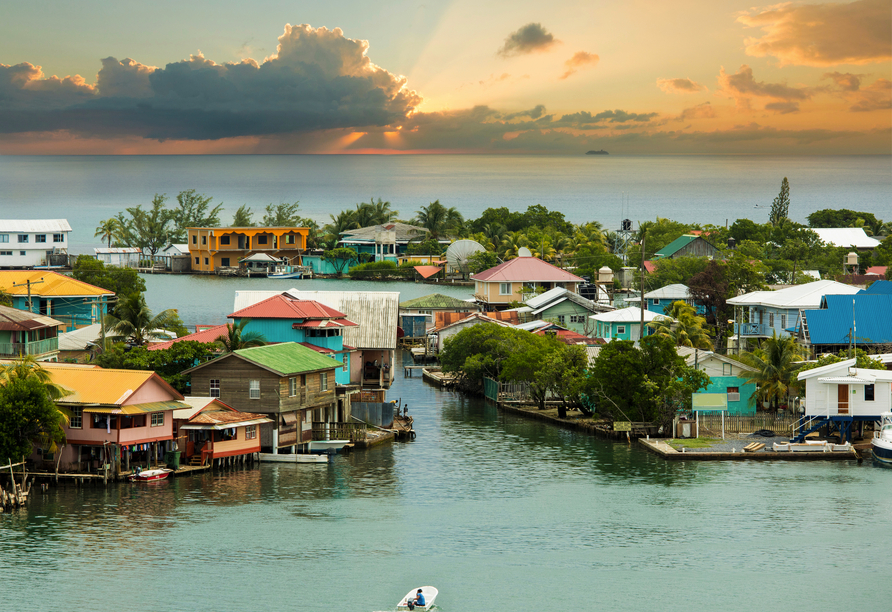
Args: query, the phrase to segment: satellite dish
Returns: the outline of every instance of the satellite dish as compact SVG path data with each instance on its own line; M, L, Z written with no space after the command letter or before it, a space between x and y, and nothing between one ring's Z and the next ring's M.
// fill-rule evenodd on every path
M526 247L520 247L518 250L518 257L532 257L532 252Z
M449 245L445 254L449 270L459 270L464 277L469 275L468 258L475 253L485 251L485 248L479 243L473 240L462 239L464 240L458 240Z

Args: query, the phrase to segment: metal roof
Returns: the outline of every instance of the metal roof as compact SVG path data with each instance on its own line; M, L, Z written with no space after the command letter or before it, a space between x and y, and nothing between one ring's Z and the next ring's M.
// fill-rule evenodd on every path
M344 343L360 349L396 349L399 306L399 292L341 291L300 291L292 288L287 294L298 299L316 301L344 313L350 321L356 323L357 327L345 328L342 334ZM274 291L236 291L234 310L240 310L282 292Z
M583 279L542 260L534 257L517 257L477 274L472 277L473 281L490 282L565 282L582 283Z
M219 336L228 334L227 324L207 327L191 334L168 341L156 343L152 343L147 346L147 351L160 350L170 348L174 343L185 341L195 341L205 343L214 343Z
M822 280L773 291L758 291L746 294L727 300L728 304L739 306L763 306L787 309L814 309L820 306L822 298L826 295L852 295L863 291L857 287L830 280Z
M142 249L139 247L102 247L98 248L94 248L94 253L99 254L131 254L142 253Z
M52 381L71 391L70 395L63 397L59 402L65 404L88 404L120 406L128 405L130 397L151 380L168 392L171 400L179 400L183 397L157 374L151 371L92 368L73 368L55 365L51 363L41 364L49 374Z
M892 294L892 281L882 280L878 280L865 290L865 293L870 294Z
M870 249L875 248L881 243L877 239L867 236L863 228L811 228L820 238L827 245L839 247L853 247L861 249Z
M442 309L444 310L452 308L473 309L475 305L465 300L441 294L432 294L408 300L399 304L400 309L406 310L411 309Z
M0 330L9 331L25 331L50 327L64 327L65 323L59 321L44 315L36 314L28 311L0 305Z
M28 296L28 286L27 281L31 281L30 290L32 296L49 297L83 297L114 296L113 292L72 278L56 272L36 270L6 270L0 272L0 288L12 295L19 296Z
M808 330L808 342L817 345L846 345L850 343L853 327L856 344L881 344L892 343L892 294L882 293L873 294L864 292L856 295L828 295L823 297L822 308L803 310Z
M72 228L66 219L51 219L29 220L5 219L0 219L0 232L15 232L24 233L45 232L49 233L60 232L71 232Z
M347 320L345 314L335 309L313 300L301 300L286 294L278 294L228 315L228 318L289 319L335 320L339 326L352 326L356 324Z
M692 235L682 235L655 253L653 257L657 258L670 257L678 251L692 242L700 238L700 236Z
M97 343L101 336L101 331L102 325L98 323L81 328L68 332L59 333L59 349L71 351L86 350L89 346Z
M345 243L358 242L370 242L374 243L377 235L383 232L391 231L395 233L396 241L401 242L417 239L425 235L429 232L426 228L398 222L384 224L349 230L347 230L341 233L341 242Z
M591 316L588 318L602 322L629 323L640 322L641 318L641 309L638 307L628 307ZM652 312L648 310L644 310L644 319L645 323L656 320L664 320L662 319L672 320L670 317Z
M283 375L286 375L341 367L343 363L330 357L324 356L295 342L289 342L241 349L234 352L237 356Z
M644 295L645 299L664 299L683 300L690 299L690 290L685 284L671 284L650 292L649 292Z

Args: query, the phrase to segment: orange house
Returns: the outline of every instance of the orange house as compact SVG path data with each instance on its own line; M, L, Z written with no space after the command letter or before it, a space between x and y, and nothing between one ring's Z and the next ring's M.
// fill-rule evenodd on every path
M191 270L199 272L214 272L217 267L236 267L241 259L256 253L264 253L276 259L286 259L293 265L300 265L302 252L306 250L309 227L227 227L225 228L187 228L187 240L191 261Z
M191 407L174 411L173 415L175 434L179 448L186 460L194 464L203 465L216 459L246 455L260 452L259 424L274 422L261 414L245 413L238 411L216 398L188 396L182 400Z

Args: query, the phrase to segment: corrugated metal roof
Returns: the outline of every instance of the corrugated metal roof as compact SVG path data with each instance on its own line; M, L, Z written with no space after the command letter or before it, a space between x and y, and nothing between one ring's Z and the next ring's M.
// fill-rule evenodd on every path
M830 280L822 280L773 291L758 291L746 294L727 300L728 304L739 306L764 306L791 309L814 309L820 306L822 298L826 295L852 295L863 291L857 287Z
M50 297L79 297L112 296L113 292L72 278L55 272L35 270L11 270L7 271L0 271L0 287L10 294L18 296L28 294L28 288L27 281L31 281L30 291L33 296ZM42 279L42 283L34 284Z
M865 290L865 293L870 294L892 294L892 281L882 280L878 280Z
M15 232L24 233L45 232L49 233L58 232L71 232L72 228L66 219L16 220L18 219L2 219L0 222L0 232Z
M50 317L21 310L6 306L0 305L0 330L13 331L26 331L40 328L65 326L65 324Z
M851 334L854 319L855 339L857 344L879 344L892 343L892 294L878 293L862 293L855 295L828 295L823 298L827 308L804 310L809 336L809 343L817 345L848 345L851 341Z
M565 282L582 283L583 279L551 264L535 257L517 257L473 276L473 281L490 282Z
M662 299L685 300L690 298L690 290L686 285L678 283L680 284L671 284L645 294L644 297L647 299Z
M60 403L71 404L126 405L129 399L134 393L151 379L155 380L170 393L171 399L179 400L183 397L155 373L151 371L90 368L71 368L50 363L41 364L50 375L52 382L60 385L73 393L61 399Z
M342 321L340 325L353 325L353 323L347 320L345 314L335 309L313 300L300 300L284 294L278 294L230 314L228 318L290 319L332 319Z
M868 236L863 228L811 228L820 238L823 242L831 246L844 247L853 247L867 249L875 248L880 244L879 240Z
M615 322L619 323L634 322L640 322L641 318L641 309L638 307L629 307L591 316L588 318L602 322ZM645 323L655 320L660 320L665 319L672 320L670 317L652 312L648 310L644 310L644 319Z
M475 306L462 299L440 294L432 294L408 300L399 304L400 308L405 310L428 309L472 308Z
M138 253L142 253L142 249L138 247L103 247L101 248L94 248L94 253L99 254L117 254Z
M227 325L212 326L182 337L173 340L157 343L150 344L146 349L151 351L170 348L175 343L185 341L193 341L205 343L213 343L221 335L227 335Z
M237 350L233 354L283 375L287 375L341 367L343 363L330 357L322 355L295 342L287 342L278 344L268 345Z
M327 291L300 291L292 289L285 293L298 299L307 300L314 300L345 314L349 320L357 324L357 327L345 328L342 335L344 343L362 349L396 349L399 306L399 292ZM270 291L236 291L234 310L240 310L282 292Z
M675 253L700 237L695 235L686 235L681 236L654 254L655 258L671 257Z
M374 242L376 239L376 235L382 232L391 231L395 233L396 241L400 242L412 240L416 240L428 233L428 229L418 226L397 222L380 225L371 226L342 232L342 237L341 242L345 243L356 242Z
M102 325L98 323L68 332L59 333L59 349L69 351L86 350L89 346L98 342L101 336L101 331Z

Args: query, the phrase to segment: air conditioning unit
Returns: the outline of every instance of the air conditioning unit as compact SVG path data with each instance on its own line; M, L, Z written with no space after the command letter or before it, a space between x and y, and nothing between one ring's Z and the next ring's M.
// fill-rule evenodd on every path
M728 393L727 396L727 400L730 404L730 402L735 402L740 401L740 393Z

